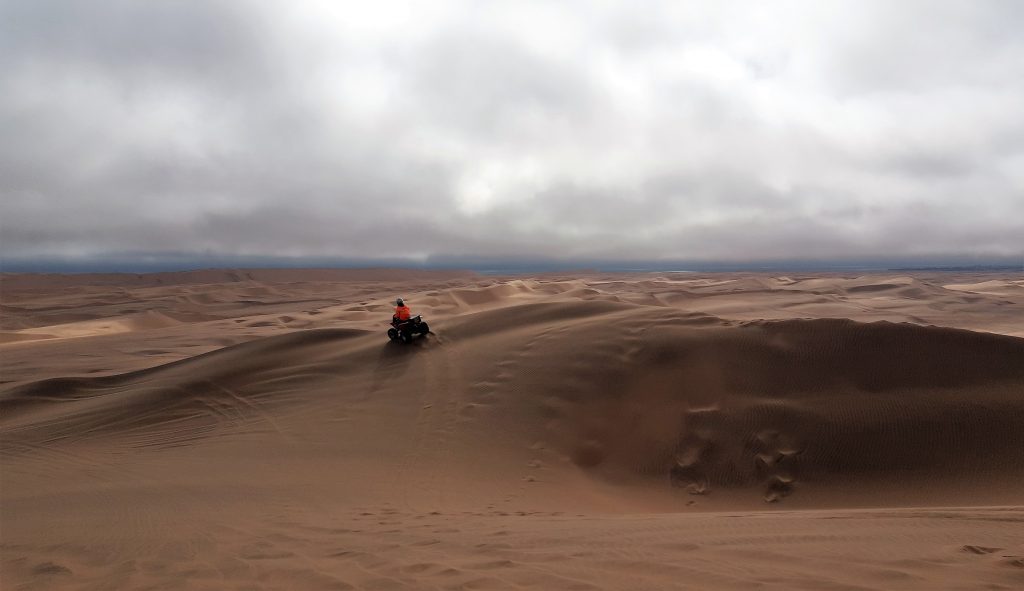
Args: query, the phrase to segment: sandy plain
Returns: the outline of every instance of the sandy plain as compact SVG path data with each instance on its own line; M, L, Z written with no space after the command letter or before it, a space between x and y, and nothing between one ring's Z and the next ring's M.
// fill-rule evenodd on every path
M143 275L3 275L0 326L0 589L1024 589L1024 276L962 273L804 274L597 274L490 277L469 273L378 270L221 270ZM409 345L388 342L384 334L396 294L429 321L434 333Z

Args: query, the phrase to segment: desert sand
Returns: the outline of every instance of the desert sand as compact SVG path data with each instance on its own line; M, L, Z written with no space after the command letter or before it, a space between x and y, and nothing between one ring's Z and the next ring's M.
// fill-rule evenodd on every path
M489 277L466 272L370 270L242 270L130 275L3 275L0 365L0 589L1024 589L1024 275L976 273L770 274L552 274L529 277ZM434 333L411 344L388 343L385 333L395 295L429 320Z

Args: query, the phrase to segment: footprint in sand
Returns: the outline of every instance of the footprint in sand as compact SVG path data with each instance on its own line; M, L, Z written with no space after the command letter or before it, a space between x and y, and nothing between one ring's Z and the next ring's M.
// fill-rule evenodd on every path
M793 481L787 477L775 475L768 482L764 495L764 501L771 503L777 502L792 493L793 489Z
M718 408L708 408L692 409L687 411L682 435L676 447L675 464L670 470L670 479L673 486L679 487L694 495L703 495L708 493L711 487L707 464L715 449L714 437L717 430L713 425L718 419Z
M670 476L674 486L684 488L689 494L698 495L704 495L710 491L710 481L703 467L700 462L704 449L696 446L684 449L677 455L676 464L670 471Z
M72 571L66 567L52 562L45 562L37 565L32 569L32 573L36 575L62 575L66 574L68 575L72 574Z
M988 547L973 545L965 545L961 547L961 551L974 554L982 555L994 553L1002 550L1002 548L992 547Z
M793 492L798 472L798 457L802 449L792 438L776 430L768 429L758 433L753 443L755 469L759 477L765 480L764 498L765 502L774 503L789 495Z

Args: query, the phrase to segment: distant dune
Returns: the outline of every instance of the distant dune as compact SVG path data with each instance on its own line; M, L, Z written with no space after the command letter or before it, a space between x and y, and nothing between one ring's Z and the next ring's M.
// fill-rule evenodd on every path
M438 280L448 278L462 278L476 276L472 271L452 271L378 268L340 269L298 269L277 268L273 269L213 269L151 273L84 273L72 274L50 273L0 273L0 280L6 289L17 291L38 289L49 290L67 287L96 286L136 287L231 283L244 282L338 282L391 280L398 274L405 278Z
M1008 590L1024 580L1024 350L1024 277L924 274L848 276L637 274L496 278L464 273L275 270L209 271L147 276L4 276L0 400L1 514L4 588L132 588L149 586L287 588L931 588L979 583ZM429 320L435 333L408 346L388 342L384 334L392 298L400 295Z

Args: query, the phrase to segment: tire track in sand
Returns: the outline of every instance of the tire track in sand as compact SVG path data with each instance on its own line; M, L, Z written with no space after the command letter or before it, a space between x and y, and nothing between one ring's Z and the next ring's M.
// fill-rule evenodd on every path
M414 431L410 447L404 455L392 483L392 488L400 488L403 507L411 511L442 509L446 504L448 482L447 473L453 458L452 442L458 421L458 410L465 384L457 361L453 362L452 357L457 357L457 347L432 333L431 341L416 343L417 351L410 351L423 359L424 382L415 399L419 407L414 423Z

